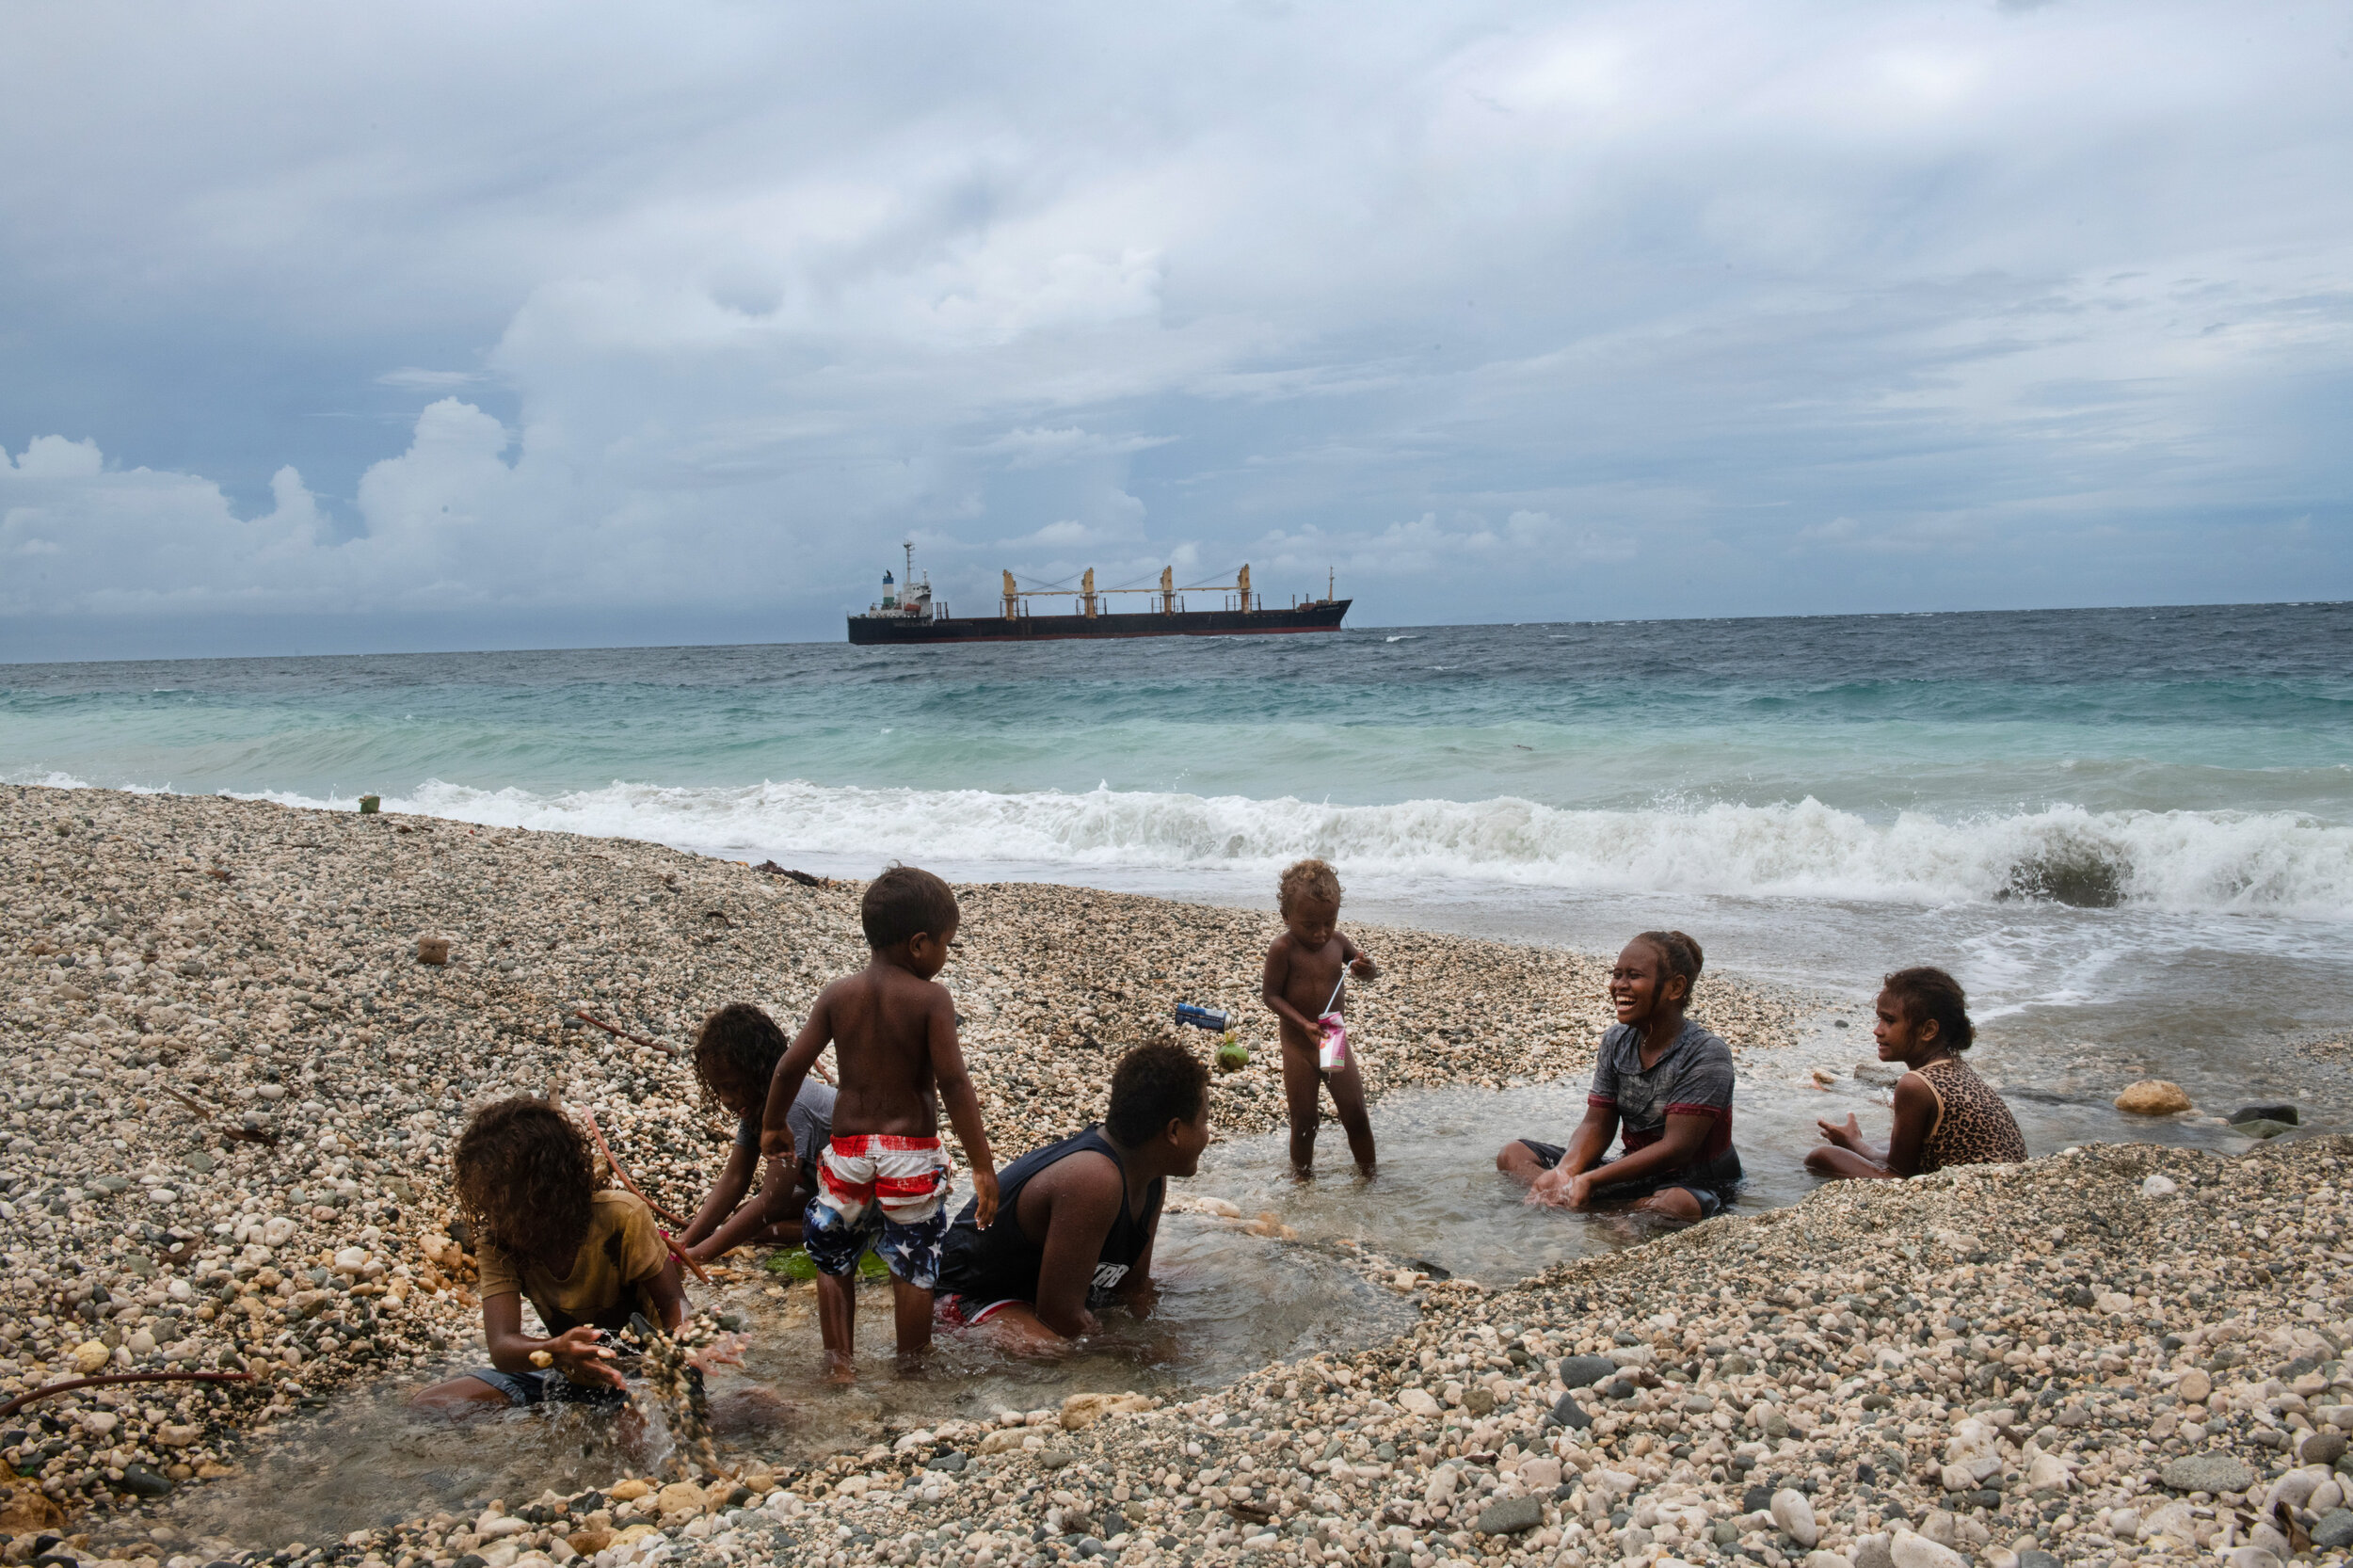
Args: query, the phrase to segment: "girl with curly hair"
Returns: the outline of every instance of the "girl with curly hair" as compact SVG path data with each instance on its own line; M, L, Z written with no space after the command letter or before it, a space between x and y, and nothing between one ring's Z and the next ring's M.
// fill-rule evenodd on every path
M673 1333L684 1322L685 1305L680 1273L645 1203L631 1193L600 1188L585 1136L560 1110L529 1096L515 1096L477 1111L454 1150L455 1186L470 1224L479 1267L483 1320L491 1366L423 1391L414 1403L449 1410L537 1404L551 1399L619 1405L625 1399L623 1379L600 1334L626 1328L634 1313ZM524 1332L520 1306L527 1297L546 1330L544 1337Z
M762 1159L760 1147L761 1121L775 1069L789 1047L786 1037L769 1015L756 1005L742 1002L725 1005L709 1016L698 1030L693 1051L693 1066L706 1100L738 1120L736 1136L726 1166L680 1240L692 1258L709 1263L739 1245L801 1245L805 1207L819 1192L818 1165L829 1142L837 1095L820 1064L799 1086L789 1113L795 1156Z
M1842 1124L1817 1121L1825 1144L1809 1153L1805 1167L1818 1176L1868 1179L1904 1178L1962 1164L2020 1162L2028 1157L2024 1139L2004 1099L1961 1059L1975 1040L1964 990L1951 975L1940 968L1920 966L1888 974L1875 1004L1875 1040L1881 1062L1899 1062L1908 1069L1893 1090L1893 1126L1884 1149L1867 1142L1854 1114Z

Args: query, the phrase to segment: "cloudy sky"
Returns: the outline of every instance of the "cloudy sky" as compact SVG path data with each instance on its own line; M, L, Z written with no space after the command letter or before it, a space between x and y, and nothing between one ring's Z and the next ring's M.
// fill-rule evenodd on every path
M2151 0L1321 6L201 5L12 2L0 24L0 658L838 637L909 536L953 608L984 610L997 574L1210 577L1243 560L1277 598L1337 576L1369 623L2353 597L2353 8Z

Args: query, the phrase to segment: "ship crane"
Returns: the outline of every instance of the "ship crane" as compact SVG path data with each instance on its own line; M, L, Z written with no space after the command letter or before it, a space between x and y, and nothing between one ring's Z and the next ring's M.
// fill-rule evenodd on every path
M1238 596L1233 607L1245 615L1264 606L1254 600L1249 564L1243 563L1233 583L1202 583L1176 587L1173 579L1173 567L1162 568L1157 587L1124 586L1097 589L1093 568L1086 568L1079 588L1020 587L1011 570L1003 570L1001 595L1004 618L1016 619L1028 614L1027 600L1035 598L1072 597L1079 601L1079 614L1093 619L1103 612L1102 600L1112 595L1131 594L1157 596L1160 600L1159 614L1173 616L1179 613L1177 595L1182 592L1230 592Z

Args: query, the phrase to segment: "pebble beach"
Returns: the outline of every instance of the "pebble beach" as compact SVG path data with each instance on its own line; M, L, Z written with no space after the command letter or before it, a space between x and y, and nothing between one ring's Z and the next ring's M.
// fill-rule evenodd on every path
M917 1430L817 1459L636 1477L324 1542L184 1542L144 1528L152 1500L230 1476L282 1423L334 1393L462 1356L480 1333L464 1234L449 1206L445 1150L472 1107L507 1093L552 1094L594 1115L626 1169L658 1204L691 1209L729 1137L679 1053L712 1006L748 999L792 1026L822 983L864 962L854 887L626 841L201 797L0 787L0 868L12 920L0 958L0 1014L15 1065L0 1157L0 1399L71 1377L205 1370L252 1381L93 1387L40 1400L0 1422L9 1560L57 1555L181 1568L246 1554L394 1568L767 1560L987 1568L1098 1558L1146 1565L1275 1560L1378 1565L1764 1562L1769 1568L2038 1568L2039 1561L2342 1560L2353 1534L2342 1459L2353 1416L2341 1141L2288 1139L2239 1158L2134 1145L1816 1194L1793 1209L1722 1220L1497 1289L1365 1261L1420 1318L1403 1338L1265 1370L1181 1404L1109 1388L1059 1405ZM1277 1125L1280 1081L1257 986L1271 915L1023 883L957 888L965 918L949 983L1000 1160L1091 1120L1118 1051L1166 1032L1178 1001L1238 1009L1250 1064L1216 1077L1215 1128L1231 1138ZM1352 924L1386 972L1351 996L1370 1089L1526 1083L1583 1075L1606 1019L1603 957ZM1703 1016L1746 1058L1793 1042L1817 1001L1710 973Z

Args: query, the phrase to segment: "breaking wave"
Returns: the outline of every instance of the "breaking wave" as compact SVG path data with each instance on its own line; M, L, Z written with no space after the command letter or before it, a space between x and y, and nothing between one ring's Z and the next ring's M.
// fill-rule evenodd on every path
M2353 830L2292 812L2092 811L2070 806L1948 821L1916 812L1876 821L1812 800L1765 806L1715 804L1627 810L1560 809L1515 798L1354 806L1151 792L1004 792L826 787L793 781L736 788L689 788L619 783L580 792L487 791L435 781L384 807L476 823L642 839L753 858L794 853L1072 867L1271 869L1305 855L1326 856L1350 872L1609 891L1649 890L1933 903L2029 899L2089 906L2128 904L2193 911L2260 911L2328 919L2353 917ZM288 804L351 806L276 794Z

